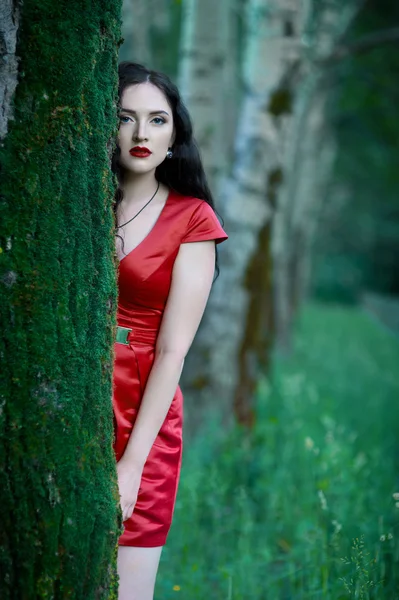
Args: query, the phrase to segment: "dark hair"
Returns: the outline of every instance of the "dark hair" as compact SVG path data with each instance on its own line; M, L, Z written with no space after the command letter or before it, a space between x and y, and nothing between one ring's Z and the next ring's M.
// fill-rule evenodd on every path
M156 71L150 70L139 64L130 62L121 62L118 69L119 79L118 95L120 104L124 90L129 86L148 82L154 85L162 91L172 109L175 132L175 140L172 147L173 155L170 159L165 159L157 168L155 174L157 180L173 190L183 195L194 197L204 200L215 210L213 198L207 182L197 145L193 136L193 128L188 111L181 99L178 89L166 75ZM114 210L116 224L116 214L117 208L123 198L123 192L119 184L123 181L123 169L119 163L120 151L117 143L112 159L112 170L117 175L118 185L115 195ZM216 274L219 272L216 247Z

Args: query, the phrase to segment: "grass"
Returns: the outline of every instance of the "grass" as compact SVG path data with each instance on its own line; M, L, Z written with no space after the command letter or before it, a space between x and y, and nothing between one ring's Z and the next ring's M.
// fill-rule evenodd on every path
M209 423L197 440L186 444L182 476L172 530L162 556L155 598L165 600L179 597L188 600L283 600L399 599L399 439L399 340L358 310L339 307L313 305L304 310L297 324L294 353L288 361L276 358L271 383L261 380L257 400L257 425L250 435L238 429L222 435L216 424Z

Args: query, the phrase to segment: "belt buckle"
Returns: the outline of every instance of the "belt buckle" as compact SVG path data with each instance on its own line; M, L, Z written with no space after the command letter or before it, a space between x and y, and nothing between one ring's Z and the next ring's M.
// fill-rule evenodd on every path
M117 326L116 337L116 342L121 343L127 345L129 345L128 336L132 330L133 329L120 326Z

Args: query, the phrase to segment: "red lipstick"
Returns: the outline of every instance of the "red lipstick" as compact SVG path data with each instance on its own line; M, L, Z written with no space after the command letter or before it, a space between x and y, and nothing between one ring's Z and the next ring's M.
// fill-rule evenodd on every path
M145 158L151 155L153 153L148 149L149 148L136 146L136 147L131 148L129 152L131 154L130 155L141 158Z

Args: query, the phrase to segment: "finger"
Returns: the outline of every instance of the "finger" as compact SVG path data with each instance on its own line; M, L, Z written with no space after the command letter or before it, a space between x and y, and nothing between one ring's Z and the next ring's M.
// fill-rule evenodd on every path
M123 520L127 520L128 519L132 516L134 508L134 505L128 505L130 506L126 506L124 510L124 515Z

